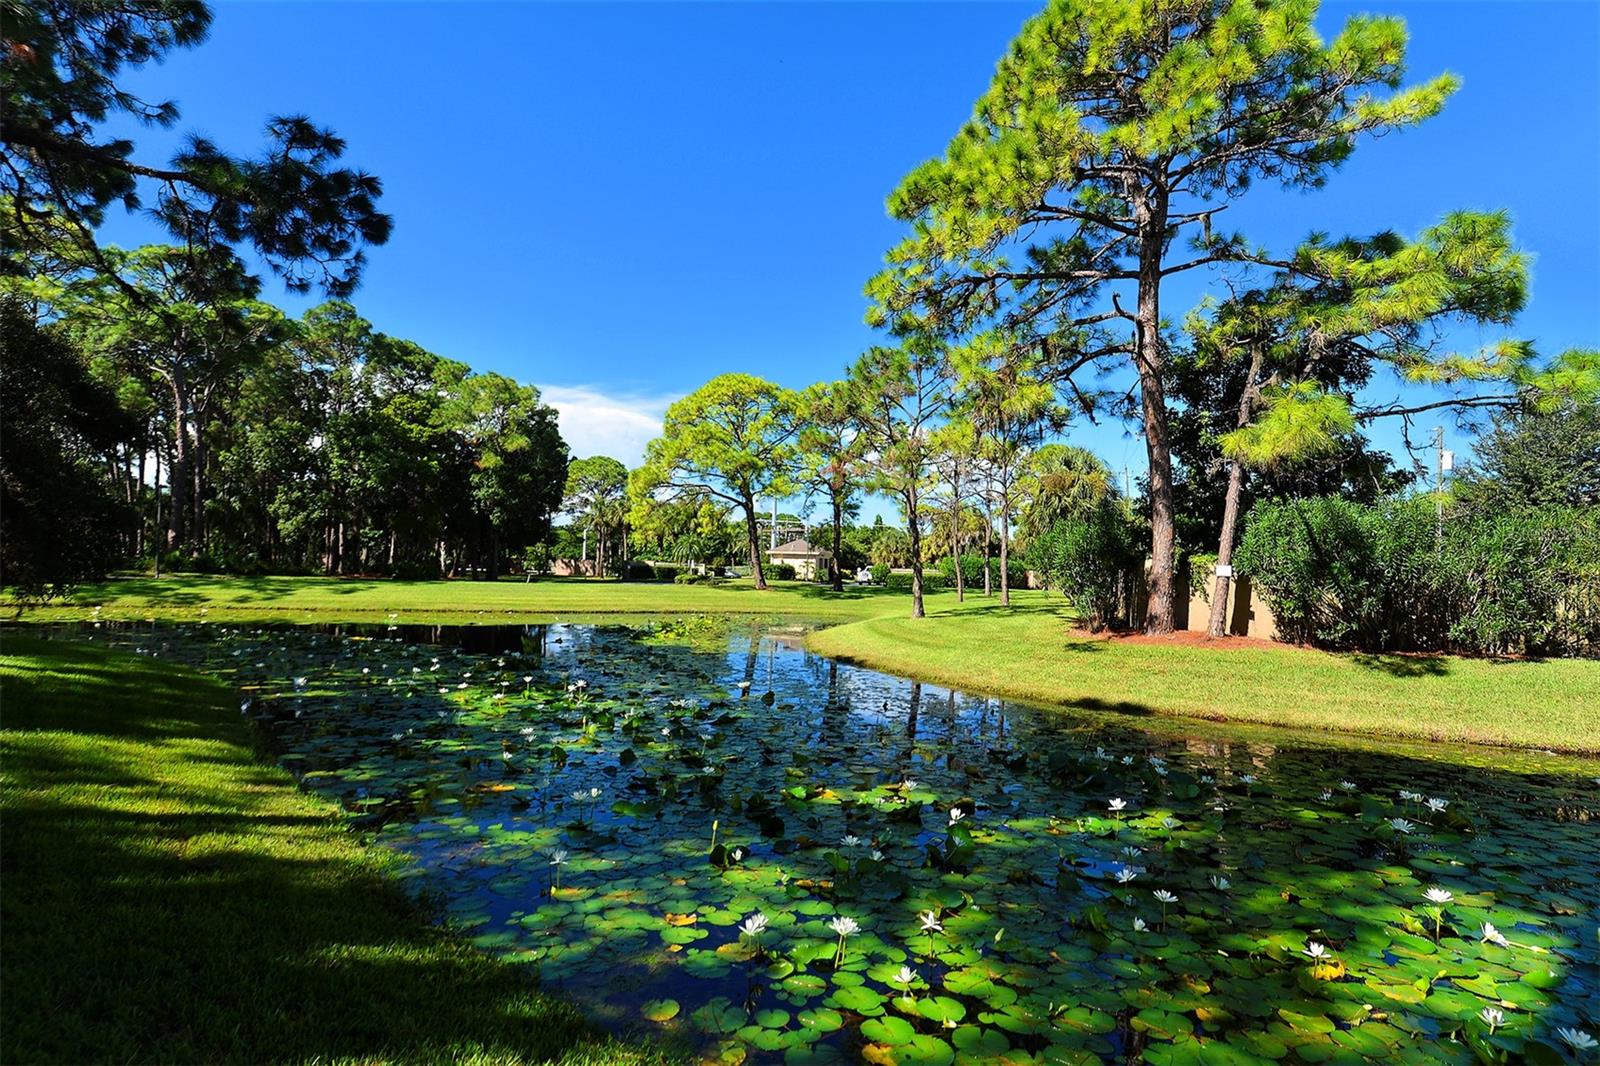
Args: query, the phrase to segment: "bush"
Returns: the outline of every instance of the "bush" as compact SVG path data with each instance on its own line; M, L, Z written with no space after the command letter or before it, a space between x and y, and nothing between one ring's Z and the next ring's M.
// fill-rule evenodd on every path
M721 583L721 579L710 575L687 571L677 574L674 578L674 583L684 585L695 585L699 584L716 585Z
M913 575L909 572L891 572L886 575L884 585L889 589L909 592L912 588L912 581ZM938 591L948 587L944 577L937 573L931 573L925 570L923 574L923 588L924 592Z
M772 563L766 569L766 577L776 580L795 580L797 571L793 565L785 563Z
M684 572L682 567L664 564L658 564L653 567L654 579L661 582L676 581Z
M619 565L617 575L622 581L652 581L656 579L655 569L648 563L636 560L629 560Z
M1363 505L1333 497L1284 501L1259 501L1251 510L1235 561L1241 573L1248 574L1271 606L1283 637L1327 647L1372 650L1455 650L1479 654L1580 654L1600 647L1600 522L1590 510L1559 508L1448 513L1441 529L1434 503L1418 498Z
M1077 607L1090 631L1101 631L1117 617L1142 554L1137 542L1137 527L1118 505L1107 502L1080 516L1057 521L1044 535L1034 539L1028 550L1028 564L1045 578L1046 585L1063 593Z
M871 566L871 579L873 584L880 585L886 585L891 572L891 568L888 564L879 563Z
M984 558L979 554L968 553L961 556L962 579L967 588L981 588L984 581ZM1025 587L1027 578L1027 568L1023 561L1015 556L1010 556L1008 560L1009 584L1012 588ZM952 559L947 556L940 559L938 569L947 586L954 587L955 565ZM993 555L987 562L993 588L998 588L1000 581L1000 559Z

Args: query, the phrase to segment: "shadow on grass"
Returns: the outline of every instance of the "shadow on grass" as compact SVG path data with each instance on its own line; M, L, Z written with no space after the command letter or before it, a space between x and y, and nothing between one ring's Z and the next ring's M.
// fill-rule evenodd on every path
M1448 675L1451 671L1451 665L1448 659L1442 656L1422 655L1407 655L1388 653L1359 653L1351 656L1352 662L1361 667L1400 678L1435 677Z
M326 807L298 793L290 778L255 761L231 692L217 683L155 663L76 644L9 635L4 642L5 849L0 855L0 952L6 960L6 993L0 1013L0 1060L8 1062L176 1061L641 1062L661 1056L598 1037L570 1004L538 993L525 971L493 960L442 930L388 875L397 858L360 846Z

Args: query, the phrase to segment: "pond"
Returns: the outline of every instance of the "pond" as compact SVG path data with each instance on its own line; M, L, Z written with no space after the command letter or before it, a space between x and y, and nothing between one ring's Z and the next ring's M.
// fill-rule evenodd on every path
M704 621L654 627L240 629L206 626L94 631L98 638L206 668L240 688L243 708L306 788L342 804L360 832L416 858L411 877L455 929L574 997L609 1026L669 1035L720 1061L1157 1063L1579 1061L1600 1025L1600 801L1592 775L1499 771L1403 753L1346 750L1258 732L1249 737L1145 731L1134 718L1084 717L965 695L810 656L792 633L743 631Z

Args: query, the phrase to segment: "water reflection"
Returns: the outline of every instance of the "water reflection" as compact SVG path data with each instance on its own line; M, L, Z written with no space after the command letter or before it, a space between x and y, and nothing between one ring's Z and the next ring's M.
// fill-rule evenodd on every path
M719 1053L806 1060L821 1055L936 1062L966 1056L1073 1062L1201 1054L1229 1061L1405 1056L1446 1060L1540 1055L1556 1025L1596 1028L1600 867L1593 782L1556 774L1512 774L1387 753L1337 751L1258 731L1249 738L1152 734L1121 718L1041 711L808 656L792 634L733 633L718 649L653 643L628 630L584 627L378 627L311 630L151 629L99 634L151 654L197 662L251 693L249 708L306 786L344 805L375 838L418 857L417 883L444 901L447 918L486 948L528 965L617 1026L651 1020ZM1473 1017L1493 1003L1510 1019L1492 1035L1475 1031ZM1480 935L1485 921L1515 933L1506 947ZM1430 886L1452 893L1436 917L1423 896ZM771 923L758 939L738 931L757 912ZM846 916L861 930L842 938L829 923ZM1307 955L1313 942L1332 952L1330 963Z

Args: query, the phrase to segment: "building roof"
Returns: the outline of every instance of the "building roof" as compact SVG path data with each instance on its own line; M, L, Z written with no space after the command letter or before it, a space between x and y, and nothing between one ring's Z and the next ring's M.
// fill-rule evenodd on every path
M791 541L770 550L766 553L770 556L814 557L823 558L831 556L829 549L815 547L803 538Z

